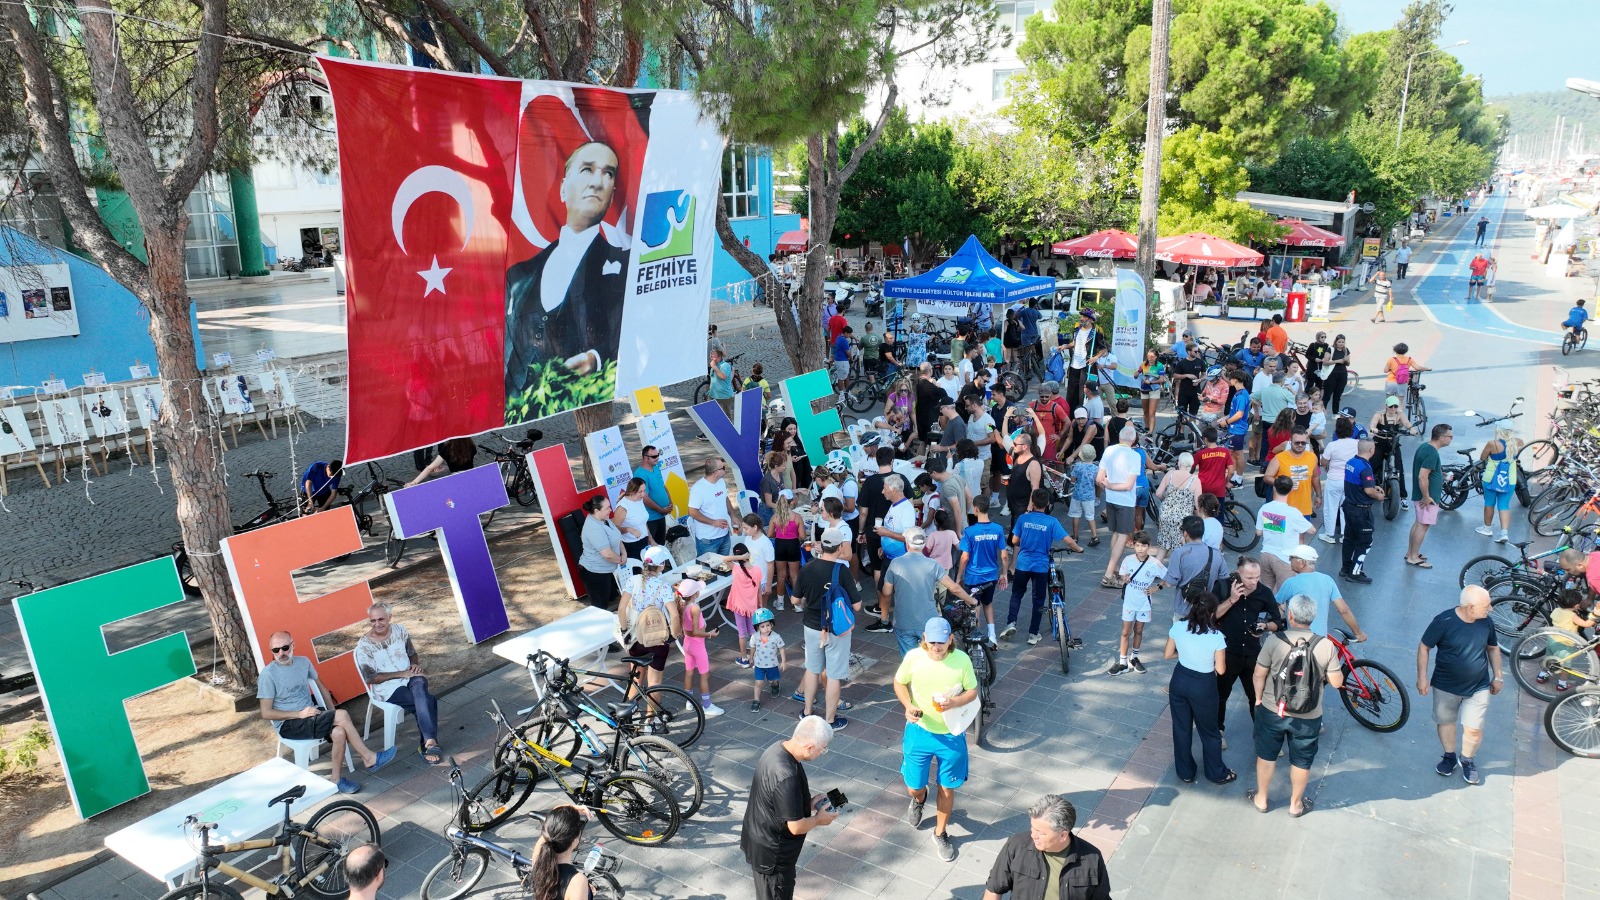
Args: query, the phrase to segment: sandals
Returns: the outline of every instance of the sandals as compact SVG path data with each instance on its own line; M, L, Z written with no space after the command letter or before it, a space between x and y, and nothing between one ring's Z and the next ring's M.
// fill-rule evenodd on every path
M1103 577L1100 583L1100 587L1111 589L1117 589L1121 587L1120 583L1117 582L1110 578Z
M1237 771L1229 770L1227 774L1223 779L1213 781L1212 783L1219 786L1224 786L1232 783L1238 779Z
M1432 566L1425 557L1423 557L1416 560L1404 560L1407 565L1413 566L1424 569L1432 569Z
M422 749L422 755L429 764L439 764L443 758L442 748L436 744L436 745Z
M1269 808L1264 808L1255 804L1255 799L1258 794L1258 790L1253 788L1248 790L1244 793L1244 798L1259 812L1264 814L1269 812Z
M1314 803L1312 799L1303 796L1301 803L1302 807L1301 811L1297 813L1290 811L1289 816L1297 818L1303 816L1314 808Z

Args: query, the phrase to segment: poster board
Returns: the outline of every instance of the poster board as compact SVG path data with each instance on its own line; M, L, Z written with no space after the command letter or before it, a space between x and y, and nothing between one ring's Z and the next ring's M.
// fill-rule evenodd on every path
M48 264L0 267L0 344L80 335L76 298L73 292L70 270L64 262Z
M254 412L254 405L250 398L247 381L244 375L217 376L213 382L224 413L232 415L247 415Z
M129 387L128 394L134 408L138 422L147 431L154 431L159 421L161 405L163 397L161 387L157 384L142 384Z
M586 449L597 476L601 481L613 506L619 501L633 474L626 446L619 426L613 426L584 436Z
M37 449L27 421L25 412L20 406L0 406L0 456L6 456L31 453Z
M125 435L129 429L129 424L123 398L110 389L83 395L82 399L89 417L89 422L95 436L101 438Z
M45 424L47 441L55 447L81 443L91 438L85 419L84 410L79 398L75 396L39 400L39 412Z

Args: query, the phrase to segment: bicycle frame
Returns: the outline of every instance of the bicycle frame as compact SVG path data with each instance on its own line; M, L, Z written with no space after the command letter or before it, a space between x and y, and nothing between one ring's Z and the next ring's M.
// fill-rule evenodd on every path
M203 836L199 864L196 871L199 881L209 881L211 871L245 883L273 897L283 893L283 886L290 883L292 872L291 857L288 852L281 853L281 870L277 879L271 881L260 878L223 860L221 856L288 846L294 837L301 836L314 840L316 835L303 829L289 818L287 807L284 824L273 837L217 845L209 843L209 828L202 829ZM326 862L309 872L300 885L313 881L325 871L330 863Z

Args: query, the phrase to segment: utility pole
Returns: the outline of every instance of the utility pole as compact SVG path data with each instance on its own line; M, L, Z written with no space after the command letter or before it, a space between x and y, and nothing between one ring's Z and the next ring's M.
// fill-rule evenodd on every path
M1146 291L1151 293L1156 267L1157 216L1159 201L1162 149L1165 127L1165 105L1168 83L1171 0L1154 0L1152 21L1151 70L1141 191L1136 268L1145 284Z

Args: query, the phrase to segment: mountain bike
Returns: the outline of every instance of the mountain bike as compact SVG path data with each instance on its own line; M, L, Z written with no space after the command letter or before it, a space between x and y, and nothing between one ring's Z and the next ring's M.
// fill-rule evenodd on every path
M1558 546L1530 556L1526 549L1534 542L1530 540L1514 542L1509 545L1519 550L1520 560L1514 562L1501 556L1491 554L1478 556L1463 565L1458 577L1458 586L1465 587L1470 584L1477 584L1490 589L1492 596L1494 587L1508 584L1519 577L1535 584L1540 584L1545 574L1540 561L1557 556L1565 550L1574 547L1586 553L1595 551L1600 540L1600 524L1593 524L1580 529L1569 526L1563 528L1563 539Z
M980 709L970 728L977 744L984 745L993 714L991 688L996 676L993 652L986 640L986 633L977 608L961 600L951 599L944 604L941 613L952 626L952 632L958 639L960 649L967 654L972 664L979 694Z
M1556 608L1564 579L1556 575L1542 574L1538 576L1515 576L1507 582L1508 587L1503 594L1496 596L1496 585L1490 587L1491 599L1490 617L1494 624L1496 632L1510 640L1501 642L1502 648L1515 647L1530 630L1553 626L1551 615Z
M1600 683L1600 662L1595 651L1600 645L1600 639L1583 637L1565 629L1551 627L1530 632L1517 643L1511 654L1512 673L1520 686L1530 694L1546 702L1553 701L1575 686Z
M297 499L281 499L274 496L266 483L274 477L276 473L259 470L246 473L244 477L255 479L262 494L268 504L268 508L246 522L233 528L233 534L240 534L283 522L298 515L300 511ZM171 555L173 556L184 592L191 596L199 596L201 592L194 575L188 551L181 541L172 545Z
M563 667L566 676L564 680L549 679L573 696L578 697L579 686L575 676L608 681L625 692L626 699L641 697L641 704L625 719L629 726L639 725L640 732L662 737L684 749L694 744L703 733L705 718L703 708L697 698L680 688L665 683L647 687L643 678L649 660L641 657L624 657L621 661L630 667L627 673L570 668L569 660L555 658L542 651L527 657L526 664L538 696L544 697L539 685L548 677L542 670L555 663ZM585 705L592 715L599 716L592 697L583 694L580 705ZM518 714L532 712L532 706Z
M643 697L624 703L608 703L602 712L592 698L581 690L566 661L540 651L538 666L533 667L535 695L541 698L537 706L518 713L536 713L517 727L525 740L554 750L571 759L586 747L589 758L606 760L614 769L640 771L655 777L669 788L678 801L682 819L690 819L700 808L704 793L704 781L699 768L683 749L665 738L645 733L645 717L638 715ZM497 746L495 765L514 763L519 755L514 742L509 737ZM587 715L612 728L613 732L609 741L583 720Z
M451 845L449 853L427 873L422 886L421 900L455 900L472 892L486 873L493 857L510 865L525 889L531 887L532 860L516 850L467 832L457 825L445 829L445 836ZM594 897L600 900L621 900L626 894L615 876L621 865L620 858L605 851L600 842L595 842L587 854L582 868ZM450 780L460 801L465 802L467 796L459 765L451 758ZM533 817L543 820L542 814L532 813Z
M1353 636L1345 629L1335 629L1340 637L1327 636L1334 645L1338 660L1345 673L1345 682L1340 691L1340 698L1348 712L1358 723L1375 732L1387 733L1399 730L1409 718L1409 697L1402 682L1392 670L1377 661L1355 657L1347 645L1353 641Z
M1072 650L1082 648L1083 641L1072 636L1066 610L1063 572L1058 557L1071 551L1066 548L1055 548L1050 551L1051 563L1047 583L1047 593L1050 605L1047 614L1050 621L1051 637L1057 646L1062 675L1070 674L1070 655Z
M380 843L380 829L374 814L358 801L339 799L321 808L304 826L291 818L291 805L306 794L306 786L298 785L273 798L268 805L284 804L284 818L276 833L269 838L213 845L209 834L219 827L216 823L201 821L196 814L185 817L184 827L199 837L198 863L190 882L161 896L160 900L192 900L198 898L241 900L242 894L235 888L211 880L212 870L264 892L268 897L296 897L304 893L329 900L346 897L349 891L344 862L349 852L364 843ZM222 856L275 848L289 851L280 855L282 862L279 874L268 880L224 862Z
M674 837L681 823L680 809L670 788L649 775L635 771L624 771L606 762L580 756L566 758L524 736L510 725L494 700L490 717L509 734L517 759L501 765L463 795L457 811L457 822L467 833L483 832L509 819L526 801L540 777L549 777L573 804L592 811L606 829L624 841L642 846L658 845Z
M1441 466L1442 484L1440 506L1447 510L1457 510L1474 491L1481 495L1484 490L1483 478L1485 466L1473 458L1479 453L1475 450L1458 450L1457 454L1466 458L1461 462ZM1519 397L1514 400L1508 413L1501 416L1489 417L1469 409L1463 414L1478 417L1477 427L1496 425L1520 417L1523 413L1515 412L1516 408L1523 400ZM1514 490L1519 501L1525 508L1531 505L1532 500L1527 477L1516 477ZM1514 458L1511 465L1517 465Z
M1585 327L1575 329L1567 329L1562 339L1561 348L1562 355L1566 356L1575 351L1585 349L1587 340L1587 331Z
M1421 380L1421 373L1412 368L1403 401L1407 417L1412 423L1418 434L1425 432L1427 422L1427 413L1423 393L1426 389Z
M882 404L895 381L900 377L898 372L886 375L878 372L856 376L849 380L841 394L841 403L850 411L856 413L864 413Z
M506 446L498 451L480 444L479 448L492 456L495 462L501 468L507 495L524 508L537 505L537 496L527 461L527 455L538 441L542 440L544 434L538 429L529 429L522 440L513 441L501 435L494 436Z
M1600 687L1585 686L1552 702L1546 708L1543 719L1545 731L1556 745L1569 754L1590 759L1600 758Z
M1418 434L1421 428L1414 423L1410 432L1401 432L1396 425L1380 425L1375 430L1375 436L1382 438L1389 444L1381 458L1373 457L1382 467L1382 477L1380 487L1384 490L1383 513L1385 519L1391 521L1397 516L1404 490L1404 478L1405 468L1400 440L1402 434Z

